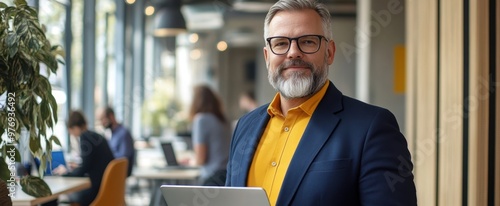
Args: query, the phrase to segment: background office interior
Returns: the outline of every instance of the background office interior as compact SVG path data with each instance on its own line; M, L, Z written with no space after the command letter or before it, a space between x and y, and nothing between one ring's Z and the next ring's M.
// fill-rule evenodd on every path
M344 94L387 108L394 113L408 141L415 167L414 171L420 205L500 205L500 198L494 196L500 192L500 152L495 150L500 147L500 104L498 63L500 4L499 0L421 0L322 0L331 10L337 50L334 63L330 69L329 77ZM95 109L109 104L114 107L118 118L130 129L137 140L164 133L165 128L186 128L184 123L193 85L203 83L211 85L222 97L229 119L235 119L243 113L238 108L238 95L245 90L254 90L260 104L269 102L275 93L269 84L262 51L264 44L262 29L266 10L273 1L254 0L30 0L30 4L38 7L41 22L46 25L48 38L55 44L63 45L66 53L66 65L61 65L56 76L51 76L54 92L60 104L57 134L63 142L68 142L64 121L69 109L81 109L87 115L90 125L95 125ZM155 36L155 18L165 11L168 15L181 14L188 30L173 36ZM159 19L166 21L182 22L179 16Z

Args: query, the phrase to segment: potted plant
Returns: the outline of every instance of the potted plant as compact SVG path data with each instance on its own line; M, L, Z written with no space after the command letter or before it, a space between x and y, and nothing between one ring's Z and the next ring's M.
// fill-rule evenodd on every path
M4 3L0 2L0 134L0 155L4 161L0 161L0 178L6 181L11 192L17 181L13 181L16 175L15 162L21 162L18 148L28 147L32 156L40 160L39 177L29 176L21 177L19 182L23 191L30 195L38 197L50 195L51 191L43 179L43 172L47 167L46 162L51 159L52 143L61 145L56 136L48 135L48 129L53 130L54 126L57 121L57 104L52 92L51 85L47 77L39 72L45 68L48 74L55 73L58 66L57 55L62 54L57 46L52 46L46 38L45 33L39 22L37 11L29 6L25 0L15 0L13 6L9 6ZM19 140L22 133L28 135L26 143Z

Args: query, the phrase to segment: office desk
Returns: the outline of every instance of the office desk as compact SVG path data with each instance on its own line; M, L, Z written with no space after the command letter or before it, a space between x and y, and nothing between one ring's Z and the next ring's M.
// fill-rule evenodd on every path
M152 184L151 190L150 205L153 206L166 205L159 188L163 184L195 184L200 174L200 169L169 169L147 168L134 168L132 176L139 179L143 179L150 180L151 186Z
M133 172L133 176L137 178L143 179L160 180L196 180L200 174L200 170L198 169L170 169L148 168L134 168Z
M36 205L48 202L56 199L62 194L67 194L80 191L85 189L90 188L91 184L90 179L86 177L72 177L52 176L48 176L43 179L49 186L52 192L52 195L38 198L28 195L24 193L19 185L17 187L14 196L10 199L12 199L13 206L27 206Z

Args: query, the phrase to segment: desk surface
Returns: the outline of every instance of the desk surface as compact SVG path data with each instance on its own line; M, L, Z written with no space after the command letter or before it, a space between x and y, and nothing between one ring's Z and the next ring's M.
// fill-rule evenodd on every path
M133 176L137 178L150 179L154 179L175 180L193 180L197 178L200 174L200 169L167 169L147 168L134 168L132 177Z
M32 196L28 195L22 191L20 186L18 185L15 192L14 196L11 198L14 206L25 206L36 205L44 203L53 200L57 198L62 194L66 194L79 191L90 188L91 184L89 177L73 177L51 176L47 176L43 178L49 186L52 192L51 196L37 198Z

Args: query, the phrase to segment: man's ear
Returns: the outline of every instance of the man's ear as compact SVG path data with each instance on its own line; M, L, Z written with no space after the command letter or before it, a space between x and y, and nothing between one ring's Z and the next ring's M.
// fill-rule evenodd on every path
M334 57L336 49L335 42L332 40L330 40L327 45L328 46L327 53L328 56L327 57L328 65L331 65L333 63L334 59Z
M263 53L265 60L267 66L268 64L268 51L266 46L264 46L263 49Z

